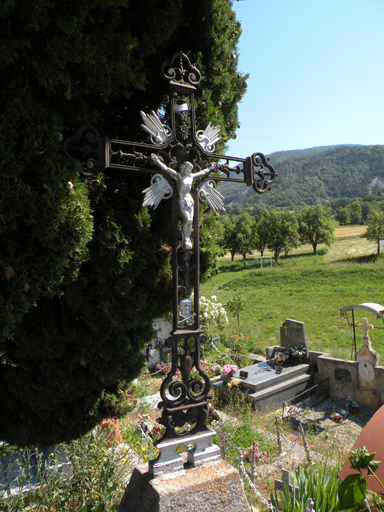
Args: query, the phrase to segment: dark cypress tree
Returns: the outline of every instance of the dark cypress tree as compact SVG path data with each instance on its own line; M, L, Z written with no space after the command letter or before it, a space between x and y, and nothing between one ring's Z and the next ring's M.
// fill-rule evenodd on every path
M152 334L152 319L170 310L171 276L168 243L170 239L170 206L165 203L156 211L141 210L142 192L149 180L127 174L108 177L101 174L85 180L79 175L79 166L67 161L62 154L62 140L83 124L91 124L111 137L142 140L139 111L157 109L164 104L164 90L161 85L160 64L181 48L197 63L203 74L197 116L202 129L211 121L222 126L223 142L233 136L238 123L236 106L245 90L245 78L237 72L235 55L240 29L228 0L85 0L81 2L50 0L3 2L0 7L0 80L1 86L0 155L0 439L20 445L34 443L49 444L74 438L87 431L103 418L122 414L123 383L136 377L142 365L141 349ZM214 249L208 236L202 241L203 265L207 274L212 271ZM202 222L207 230L213 221L207 218Z

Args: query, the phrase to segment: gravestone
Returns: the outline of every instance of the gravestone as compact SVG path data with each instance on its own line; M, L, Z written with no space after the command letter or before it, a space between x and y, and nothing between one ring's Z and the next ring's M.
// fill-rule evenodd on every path
M72 466L67 453L65 445L58 445L60 446L40 447L2 456L0 454L0 497L4 491L5 498L15 496L21 492L26 493L37 490L52 476L58 484L64 482L72 476Z
M379 354L372 349L368 331L374 327L370 323L369 325L366 318L364 318L363 323L358 325L358 327L363 329L364 333L362 337L363 343L363 347L357 352L358 374L358 387L355 391L355 400L358 402L373 408L379 408L381 397L377 390L377 384L375 370L379 358Z
M303 348L305 352L303 359L308 360L309 356L308 341L306 331L305 324L306 323L290 319L286 319L286 320L280 328L280 339L281 347L290 348L292 347L297 348Z

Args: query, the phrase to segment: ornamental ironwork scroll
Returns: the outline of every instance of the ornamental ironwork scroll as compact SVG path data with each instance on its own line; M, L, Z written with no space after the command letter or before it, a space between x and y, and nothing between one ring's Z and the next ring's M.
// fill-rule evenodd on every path
M183 443L196 446L188 450L188 460L194 466L209 460L220 460L220 449L211 444L211 439L215 432L207 427L208 401L211 397L210 381L200 364L200 347L207 339L200 329L199 312L199 202L206 203L214 214L224 210L224 198L217 188L218 182L227 181L248 184L260 195L269 190L278 175L262 153L255 152L252 156L244 158L215 154L215 145L220 139L220 127L210 123L203 129L196 130L194 95L201 78L199 70L183 52L179 52L162 65L163 78L169 82L169 95L168 116L163 117L154 111L147 113L141 111L142 127L149 140L144 143L100 137L92 126L83 126L76 134L65 141L64 150L68 158L84 160L86 169L83 174L87 176L100 170L107 173L118 171L145 173L153 175L143 193L143 207L157 208L163 200L172 199L173 330L166 344L172 348L172 367L160 388L162 415L158 422L165 426L164 436L156 444L160 453L157 459L150 461L149 469L152 476L183 468L183 460L175 452L176 446ZM178 226L181 217L181 231ZM182 380L176 380L179 373Z

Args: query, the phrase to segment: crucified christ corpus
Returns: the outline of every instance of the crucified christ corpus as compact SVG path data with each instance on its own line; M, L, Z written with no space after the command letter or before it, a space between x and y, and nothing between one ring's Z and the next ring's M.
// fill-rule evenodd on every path
M181 232L182 234L182 246L183 250L192 250L192 243L190 238L192 230L192 226L194 214L194 203L191 192L193 181L198 178L209 174L212 170L216 168L216 164L211 164L208 168L194 174L192 174L193 164L187 160L180 165L180 171L179 173L168 167L162 162L160 160L157 155L151 153L151 160L162 170L171 176L177 182L178 196L178 200L181 212L182 219L183 219Z

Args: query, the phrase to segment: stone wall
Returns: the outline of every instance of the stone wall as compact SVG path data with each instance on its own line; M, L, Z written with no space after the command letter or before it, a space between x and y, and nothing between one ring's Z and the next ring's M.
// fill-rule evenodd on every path
M317 381L319 382L329 377L330 393L331 398L347 399L352 398L358 402L378 409L384 402L384 367L380 366L375 366L376 390L366 389L363 387L359 387L358 369L358 365L357 361L352 361L333 358L328 355L321 355L317 357L318 371ZM347 370L351 378L350 382L343 380L338 380L336 372L341 370Z
M357 362L333 358L328 355L322 355L317 357L318 371L318 382L329 378L330 394L331 398L345 399L354 398L355 392L358 386ZM347 370L351 377L351 381L349 382L336 379L336 370Z
M384 366L374 366L375 378L369 385L363 386L359 382L358 365L357 361L339 359L331 357L330 354L316 351L309 351L309 361L314 364L315 370L317 364L317 374L315 374L315 383L318 383L328 378L330 394L331 398L344 399L352 398L359 403L375 408L381 407L384 403ZM271 358L275 347L274 346L266 348L266 359Z

